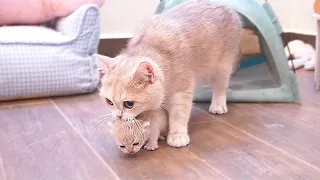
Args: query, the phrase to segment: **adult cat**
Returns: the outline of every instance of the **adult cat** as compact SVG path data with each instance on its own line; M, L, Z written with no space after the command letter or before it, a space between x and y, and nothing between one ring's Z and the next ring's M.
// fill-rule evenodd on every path
M199 80L210 80L214 86L211 105L209 111L214 114L223 114L227 112L226 97L226 92L233 69L238 67L241 26L240 16L232 9L222 4L214 3L207 0L199 0L197 1L187 1L163 13L146 20L137 30L134 36L118 56L111 58L99 55L105 74L102 80L101 96L105 98L108 105L113 113L120 118L125 117L134 117L147 110L156 109L163 105L169 114L169 130L167 144L174 147L186 146L190 141L188 134L188 123L192 105L194 87Z

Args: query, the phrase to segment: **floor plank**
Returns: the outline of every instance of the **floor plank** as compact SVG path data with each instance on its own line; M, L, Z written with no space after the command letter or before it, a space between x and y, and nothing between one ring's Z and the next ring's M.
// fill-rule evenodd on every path
M214 120L210 123L195 124L190 127L190 135L192 138L192 144L187 148L202 159L206 160L209 164L217 169L231 179L244 179L248 180L253 179L265 180L276 179L282 180L283 179L319 179L320 175L320 172L307 166L294 158L289 157L259 141L237 130L218 121Z
M0 104L0 108L9 108L22 107L36 105L42 105L49 104L51 103L49 99L47 98L40 98L38 99L29 99L23 100L7 101L1 101Z
M53 100L61 110L70 120L77 130L83 134L104 159L120 177L122 179L130 180L141 179L192 179L227 179L213 168L209 166L201 159L186 148L178 149L169 147L162 141L159 149L153 152L142 150L134 156L123 155L117 147L113 139L112 139L106 126L102 126L94 131L92 126L91 120L98 116L108 112L101 99L97 98L97 95L90 95L71 98L58 98Z
M320 106L320 91L318 91L315 89L314 78L314 73L309 71L306 71L302 69L302 70L297 71L297 78L299 86L300 96L301 94L301 100L303 104L308 104Z
M0 152L4 169L6 174L7 180L44 180L57 179L62 180L85 179L90 180L115 179L111 172L104 165L94 154L83 141L67 123L51 104L19 107L13 108L4 108L0 109Z
M300 90L302 104L286 103L231 103L228 105L229 111L226 115L220 116L213 116L213 118L219 119L243 130L267 142L304 161L306 165L312 168L319 169L320 167L320 147L319 143L320 135L320 125L319 121L320 117L320 92L316 91L313 86L313 74L303 70L297 72ZM197 104L196 106L205 111L209 108L209 104Z
M4 168L3 159L0 153L0 175L1 179L6 180L7 180L6 173Z
M318 142L320 138L320 123L316 122L320 117L320 112L312 115L306 115L302 113L305 112L305 108L299 107L299 105L291 104L267 104L259 105L241 103L243 104L230 104L228 114L221 116L215 116L215 119L219 119L248 133L270 144L275 147L280 149L289 154L289 156L294 156L302 161L307 166L319 170L320 164L320 146ZM199 105L197 106L203 110L206 110L209 105L205 104Z
M280 104L263 104L249 108L255 112L252 113L257 113L256 118L257 116L262 117L270 117L268 118L264 118L264 123L271 123L269 119L274 119L272 123L277 123L281 125L282 128L269 128L275 133L273 138L277 137L279 141L272 141L277 147L281 147L287 151L319 168L320 168L320 144L318 143L320 138L320 125L319 121L320 117L320 113L319 108L308 106L310 105L304 105L286 104L288 105ZM242 106L236 105L237 110L240 111L245 108L248 109L248 106Z
M159 149L153 152L143 151L133 156L127 156L119 151L109 133L108 127L104 123L96 129L94 118L109 112L96 93L88 95L49 99L49 98L7 102L0 102L0 180L49 179L88 179L92 180L107 179L131 180L140 179L221 179L244 180L257 179L319 179L320 175L320 122L320 92L314 91L313 80L313 73L301 70L297 72L302 101L301 105L284 103L269 104L255 103L230 103L228 114L220 116L207 114L209 104L195 104L191 114L190 129L191 144L187 147L179 149L169 147L162 141Z

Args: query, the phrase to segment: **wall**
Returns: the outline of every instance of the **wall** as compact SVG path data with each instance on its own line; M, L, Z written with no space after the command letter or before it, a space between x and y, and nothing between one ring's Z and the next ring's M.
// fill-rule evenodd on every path
M133 33L136 26L146 17L153 14L157 5L160 0L141 0L137 1L121 0L108 0L105 4L101 9L101 39L126 38L131 37ZM286 32L293 32L305 34L315 34L316 29L315 20L312 16L313 14L313 4L314 0L268 0L278 17L283 27ZM265 0L258 0L263 1Z
M101 39L118 38L126 38L131 37L136 27L145 17L153 14L160 0L107 0L104 5L100 10L101 14Z
M314 17L313 16L314 11L313 10L313 6L314 0L268 0L268 1L274 10L277 15L279 19L281 24L286 32L292 32L304 34L310 34L315 35L316 33L316 22Z

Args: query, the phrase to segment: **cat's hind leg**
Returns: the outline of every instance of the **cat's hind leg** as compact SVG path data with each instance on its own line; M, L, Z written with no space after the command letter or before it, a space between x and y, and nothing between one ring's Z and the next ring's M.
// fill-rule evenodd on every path
M219 67L215 69L214 73L212 75L212 97L211 104L209 110L210 113L215 114L224 114L228 112L227 103L226 104L227 98L227 89L229 85L230 78L233 70L233 62L238 56L239 55L235 56L231 54L227 54L222 60L221 58L221 63Z

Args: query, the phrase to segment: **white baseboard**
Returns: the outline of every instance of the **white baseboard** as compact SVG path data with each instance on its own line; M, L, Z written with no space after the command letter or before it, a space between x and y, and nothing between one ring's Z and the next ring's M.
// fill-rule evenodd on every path
M100 34L100 39L123 39L132 38L133 34L109 34L103 33L105 34Z

